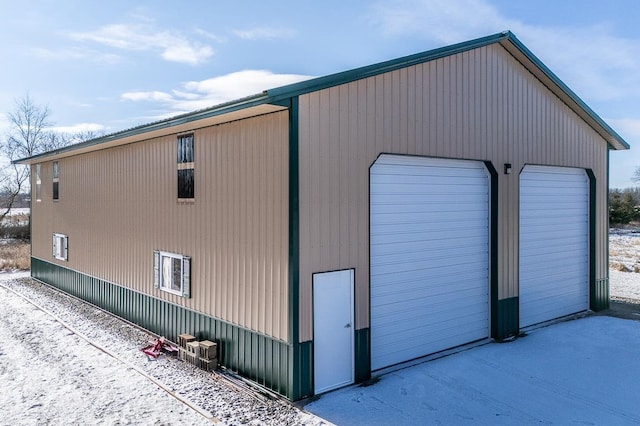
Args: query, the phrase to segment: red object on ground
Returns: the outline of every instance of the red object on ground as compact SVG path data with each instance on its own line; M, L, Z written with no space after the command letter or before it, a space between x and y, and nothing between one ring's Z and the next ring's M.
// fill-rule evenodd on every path
M169 352L176 352L176 348L169 344L165 342L165 338L160 336L153 344L142 349L142 350L146 355L155 359L164 351Z

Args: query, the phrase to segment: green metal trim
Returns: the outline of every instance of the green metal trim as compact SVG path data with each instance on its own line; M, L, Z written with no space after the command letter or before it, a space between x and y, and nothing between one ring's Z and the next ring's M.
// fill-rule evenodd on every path
M438 59L492 44L514 36L508 31L492 35L419 53L350 70L316 78L268 90L267 92L272 99L277 99L300 95L355 81Z
M32 256L31 261L31 271L32 277L110 312L152 332L176 342L179 334L187 332L202 340L206 339L218 342L218 357L220 364L290 399L296 399L292 391L289 367L292 363L291 356L291 347L288 343L188 309L64 267Z
M288 304L289 338L291 345L291 351L290 356L291 360L289 376L290 380L289 387L293 399L299 399L313 395L313 347L312 342L299 342L300 319L299 296L300 292L299 267L300 259L299 236L299 157L298 153L299 135L299 110L298 97L292 97L281 105L289 107L289 222L288 239L289 251L288 274Z
M618 149L629 149L630 145L600 117L574 92L561 80L514 35L509 31L500 34L505 34L504 40L507 40L541 71L563 92L599 126L611 138L607 141L611 147ZM616 141L620 145L616 147Z
M496 323L492 323L492 336L495 340L500 341L512 336L517 336L519 333L519 297L512 297L510 298L498 300L497 305Z
M354 377L356 384L367 380L371 378L370 345L370 328L362 328L364 329L355 330L354 342L355 352L355 368Z
M291 378L290 389L292 389L292 400L297 400L309 397L313 395L313 341L307 341L293 344L291 346L293 352L291 357L293 368L289 376Z
M268 95L264 91L263 93L250 96L218 105L214 107L187 113L166 119L142 125L76 144L24 158L13 161L14 164L23 164L29 162L33 162L38 159L99 145L113 141L154 131L165 129L200 120L222 115L252 107L270 103Z
M596 274L596 266L597 216L597 181L594 172L590 169L585 169L589 179L589 277L590 299L590 309L594 311L604 310L609 308L609 291L608 287L609 283L607 278L603 279L597 279Z
M491 327L491 336L495 338L498 336L498 293L499 280L498 279L498 239L499 235L498 230L498 209L499 205L498 188L498 182L499 176L497 171L490 161L485 161L484 164L490 175L490 225L489 223L490 231L490 303L491 311L490 315Z
M608 137L608 143L615 148L629 149L629 144L605 122L525 46L509 30L496 34L399 58L330 75L316 78L268 90L258 94L205 109L144 125L57 150L17 160L13 163L24 163L45 157L101 144L107 142L156 130L163 129L264 104L284 105L288 100L304 94L370 77L464 52L496 43L515 47L557 87L563 92L598 125Z

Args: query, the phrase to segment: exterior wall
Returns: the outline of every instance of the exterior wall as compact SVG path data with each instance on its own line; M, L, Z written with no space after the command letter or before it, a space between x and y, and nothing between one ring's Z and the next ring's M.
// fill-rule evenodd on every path
M284 111L195 130L195 203L177 203L176 133L128 145L60 159L60 200L52 201L52 162L42 163L42 201L33 202L33 257L41 259L163 301L237 325L288 342L288 165L289 115ZM191 298L187 299L153 288L153 252L154 248L191 256ZM52 235L55 231L69 236L69 262L55 260L52 256Z
M312 273L350 268L356 268L356 330L369 328L369 168L381 153L404 154L489 161L497 171L497 279L499 306L518 306L510 299L518 297L518 234L519 173L527 163L588 168L594 172L597 204L595 208L595 280L603 284L607 279L606 257L607 245L607 146L604 140L498 44L488 46L300 96L299 156L300 236L300 341L312 340ZM503 163L512 163L512 174L503 174ZM501 316L498 321L514 322Z

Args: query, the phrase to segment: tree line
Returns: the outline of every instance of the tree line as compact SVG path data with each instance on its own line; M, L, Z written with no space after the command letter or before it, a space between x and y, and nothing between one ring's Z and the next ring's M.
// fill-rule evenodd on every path
M616 189L609 189L609 222L613 225L628 224L635 221L640 221L640 187L634 187L636 188Z

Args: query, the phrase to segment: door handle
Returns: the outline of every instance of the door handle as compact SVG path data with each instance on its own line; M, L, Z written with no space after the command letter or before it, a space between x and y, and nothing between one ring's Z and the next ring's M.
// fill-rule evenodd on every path
M349 323L345 325L344 328L350 328L351 327L351 323Z

